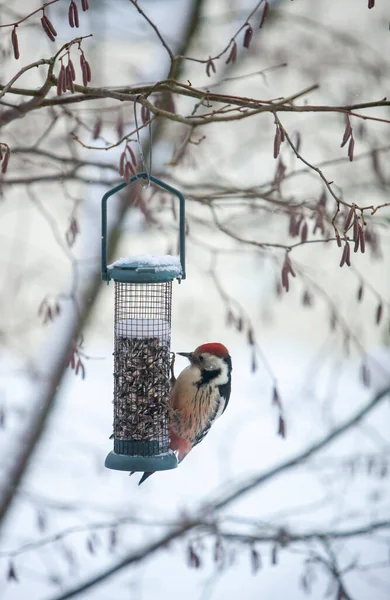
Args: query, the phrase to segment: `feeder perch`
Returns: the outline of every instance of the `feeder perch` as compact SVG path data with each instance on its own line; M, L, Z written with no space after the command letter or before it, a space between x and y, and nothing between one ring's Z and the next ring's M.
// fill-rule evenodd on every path
M170 450L169 423L171 311L172 281L185 279L185 214L184 197L179 191L151 175L141 173L106 193L102 200L102 279L108 283L111 279L115 282L114 351L114 415L113 426L114 448L107 456L105 466L112 469L130 471L151 471L172 469L177 466L176 455ZM114 194L141 178L147 179L178 197L180 204L179 233L180 237L180 257L143 255L127 259L120 259L107 267L107 201Z

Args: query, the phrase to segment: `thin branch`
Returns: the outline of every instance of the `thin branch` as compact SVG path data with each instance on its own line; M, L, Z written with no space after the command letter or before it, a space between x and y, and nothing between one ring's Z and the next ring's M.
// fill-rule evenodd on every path
M35 14L41 11L42 11L48 6L55 3L59 2L59 0L51 0L45 3L40 7L19 20L12 23L8 23L6 24L0 25L0 28L11 27L12 27L16 26L25 21Z
M269 470L264 473L249 479L246 483L238 485L236 490L217 500L211 504L209 509L213 512L218 511L249 492L255 489L277 476L304 462L318 452L332 443L344 433L356 425L379 405L384 398L390 393L390 386L378 392L367 404L366 404L350 418L323 437L320 441L316 442L303 451L286 461Z
M336 201L337 205L342 204L345 206L350 207L353 205L347 202L346 202L338 196L333 190L330 183L323 173L320 168L314 165L305 159L300 153L292 141L289 135L283 126L279 118L275 112L275 119L278 124L280 128L284 133L286 139L289 145L298 159L306 165L310 169L317 173L324 183L327 189L331 195Z
M187 60L203 64L205 64L210 60L216 60L222 57L229 49L235 41L238 36L247 26L250 20L254 15L258 9L266 0L259 0L255 6L248 15L245 20L243 24L239 28L233 36L225 48L216 55L207 59L199 59L192 57L180 55L175 57L177 59Z
M12 148L13 155L20 154L34 155L41 156L51 159L58 162L75 164L79 167L85 167L89 166L104 169L112 170L118 173L118 166L113 163L104 163L100 161L86 160L64 155L59 155L53 152L37 148L34 146L29 147L20 147Z
M0 99L8 92L14 82L22 75L27 71L35 67L38 67L44 64L51 64L51 61L47 59L41 59L37 61L26 66L19 70L9 82L5 85L0 93Z
M160 32L158 28L146 14L141 8L138 3L138 0L130 0L131 4L132 4L153 29L161 42L163 46L166 50L170 58L171 62L171 66L170 73L172 71L175 59L173 52L165 41Z
M168 545L173 541L183 536L191 530L204 525L205 510L211 515L215 513L240 498L247 493L261 486L297 465L301 464L318 452L328 446L343 434L358 423L374 409L379 405L386 395L390 393L390 386L378 393L354 415L321 439L290 459L257 476L250 478L247 482L236 487L234 491L205 504L198 513L203 515L203 519L188 519L185 523L169 532L152 543L144 544L137 552L133 551L107 569L102 569L100 573L88 579L65 592L53 597L52 600L66 600L74 597L104 581L123 569L131 565L140 563Z

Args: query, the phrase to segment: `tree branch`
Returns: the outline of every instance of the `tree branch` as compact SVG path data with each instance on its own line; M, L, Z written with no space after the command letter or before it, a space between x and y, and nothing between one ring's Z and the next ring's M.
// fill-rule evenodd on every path
M321 439L290 459L257 476L251 478L245 483L238 485L234 491L204 504L197 513L201 515L209 514L211 516L251 491L261 486L294 467L301 464L318 452L328 446L348 430L357 424L375 408L379 405L386 395L390 394L390 386L378 393L354 415ZM150 557L173 541L181 537L191 530L204 525L205 519L203 515L203 518L188 519L183 525L169 532L155 541L144 545L137 551L133 551L107 569L102 570L99 574L90 578L59 595L54 596L51 600L66 600L74 597L112 576L126 567L141 562Z

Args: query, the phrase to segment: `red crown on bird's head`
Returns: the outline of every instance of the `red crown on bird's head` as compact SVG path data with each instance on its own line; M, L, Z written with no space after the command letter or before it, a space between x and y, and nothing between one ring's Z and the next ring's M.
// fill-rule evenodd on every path
M200 354L206 352L212 354L221 358L225 358L229 356L229 352L227 348L221 343L214 342L210 343L203 344L196 348L194 354Z

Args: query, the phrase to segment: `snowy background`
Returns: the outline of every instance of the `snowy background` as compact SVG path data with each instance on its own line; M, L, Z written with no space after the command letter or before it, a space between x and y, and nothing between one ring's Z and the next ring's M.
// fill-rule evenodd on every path
M156 474L139 488L138 478L105 469L104 458L111 449L113 377L113 285L105 286L84 332L86 380L69 371L58 392L58 401L1 533L0 556L4 576L0 581L0 597L5 600L48 600L160 534L223 490L273 466L316 441L390 383L390 353L388 348L389 240L385 230L381 237L382 260L373 261L370 253L355 258L353 270L338 269L339 248L315 245L297 250L293 260L310 275L306 282L295 280L288 295L275 297L275 281L280 272L275 255L246 249L204 225L210 217L204 206L187 202L188 216L193 222L188 240L187 280L173 286L172 350L191 351L202 342L220 341L230 349L233 363L232 397L227 411L204 440L177 470ZM27 202L20 188L14 188L0 205L3 285L1 332L5 332L1 356L0 401L6 419L0 433L1 463L0 484L5 479L24 428L40 397L43 374L56 359L57 341L65 336L75 307L64 299L60 318L43 328L35 313L44 292L69 291L73 271L49 224L33 202ZM268 77L231 84L230 93L271 98L288 95L320 80L321 88L310 97L310 103L338 103L348 95L365 101L385 96L386 71L378 83L370 81L372 65L380 65L390 49L385 5L368 12L365 1L311 1L277 3L282 14L270 22L244 71L249 72L288 60L289 67ZM281 528L298 533L346 529L389 518L388 472L390 452L388 403L383 403L366 420L313 459L237 501L222 512L223 524L229 531L271 533ZM274 565L271 544L257 544L263 567L253 575L249 547L236 542L224 545L225 558L216 564L212 538L191 534L136 567L129 568L82 594L90 600L172 598L232 600L238 597L297 600L306 597L302 577L312 541L280 548ZM130 5L122 1L113 11L108 2L100 4L101 16L91 9L89 28L98 32L93 39L93 66L100 65L95 85L132 83L160 78L166 67L164 55ZM221 180L249 185L270 179L272 120L256 119L242 126L243 144L234 124L223 132L214 125L193 163L170 171L186 190L194 181ZM82 198L82 235L76 247L79 280L99 268L100 198L107 188L95 185L71 188ZM148 228L139 212L133 209L124 221L118 257L151 252L164 253L175 240L175 232ZM282 121L305 132L304 151L315 161L340 157L341 120L331 117L323 124L321 144L317 139L318 118L289 116ZM389 536L383 533L334 542L342 568L388 562ZM213 263L225 291L242 306L254 325L264 362L258 357L256 373L251 370L251 350L243 333L227 326L226 308L209 274ZM390 587L389 569L360 569L344 576L353 600L388 600ZM243 214L233 206L223 212L246 238L285 240L287 226L271 215ZM337 165L327 176L337 178L350 202L369 195L371 203L385 196L385 191L367 183L369 170L354 163L349 172ZM185 20L187 1L144 2L145 6L173 44ZM221 10L229 16L215 30L215 45L252 8L249 2L209 3L204 17L212 26ZM329 301L313 293L313 306L302 306L302 295L312 280L320 284L355 337L345 353L345 334L330 329ZM176 132L172 126L154 152L155 169L161 169L171 156ZM38 198L60 228L69 207L54 201L46 186ZM273 373L284 405L287 439L277 436L277 412L272 403ZM317 180L296 178L286 185L308 198L320 190ZM319 566L316 570L311 598L324 598L330 579ZM192 542L202 564L197 570L188 565L188 546ZM313 30L306 18L335 29L338 45L319 27ZM375 326L377 296L386 299L384 320ZM47 55L47 45L31 31L35 54ZM209 55L207 28L197 47L196 55ZM361 367L364 360L371 373L371 387L362 385ZM363 273L365 285L364 301L358 305L355 296ZM367 40L367 50L353 48L350 37ZM19 581L6 580L11 558ZM371 123L379 144L388 132ZM188 76L207 83L190 63ZM27 13L29 2L19 0L18 11ZM210 262L210 247L218 250L217 263ZM186 367L185 358L177 357L176 370ZM132 58L131 69L124 58L129 46ZM161 217L170 223L171 213Z

